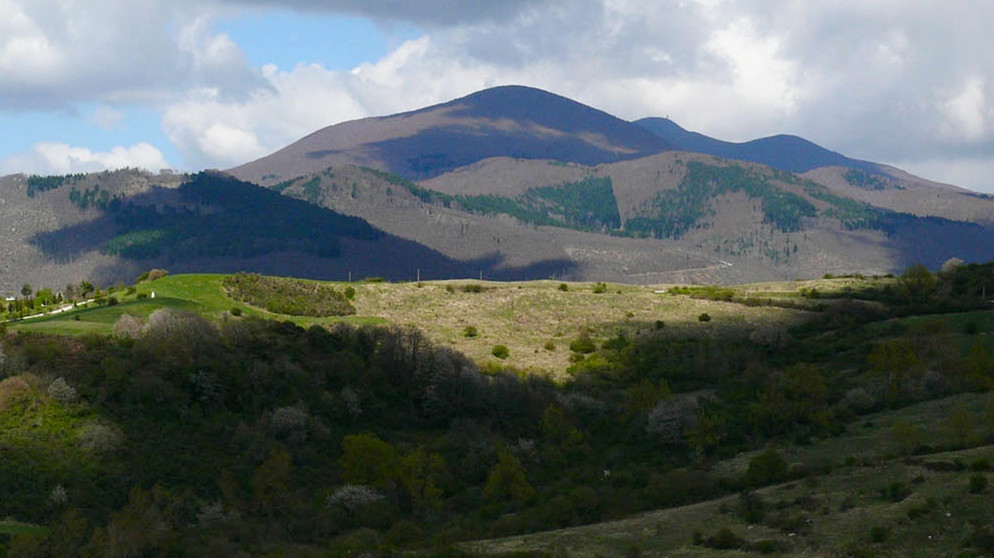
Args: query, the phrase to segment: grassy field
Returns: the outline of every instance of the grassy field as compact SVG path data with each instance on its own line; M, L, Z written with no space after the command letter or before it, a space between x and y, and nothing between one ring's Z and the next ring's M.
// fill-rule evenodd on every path
M418 327L435 342L459 350L483 365L504 365L561 378L569 364L569 344L585 330L597 343L621 334L632 337L658 331L660 321L665 335L722 335L735 331L745 333L763 323L793 323L807 315L804 311L764 306L760 307L671 295L664 288L609 284L603 292L595 292L595 284L542 281L511 283L456 281L412 283L351 283L357 315L344 318L291 317L270 313L229 298L224 292L221 275L177 275L139 284L135 293L127 296L123 290L113 294L120 302L114 306L92 305L68 312L9 323L11 330L65 334L108 333L123 313L144 318L157 309L166 307L193 311L215 320L230 315L233 308L239 308L244 315L292 321L305 327L342 322L360 324L389 324ZM510 350L507 359L498 359L491 354L494 345L505 345ZM777 294L765 293L766 298L793 292L784 286L777 286ZM705 312L712 318L710 322L698 321ZM475 328L475 335L467 335L467 328ZM335 285L343 290L346 284Z

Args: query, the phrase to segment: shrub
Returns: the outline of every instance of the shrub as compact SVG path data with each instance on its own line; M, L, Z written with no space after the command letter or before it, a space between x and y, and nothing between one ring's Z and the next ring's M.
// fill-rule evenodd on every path
M745 547L747 543L744 539L736 535L728 527L722 527L716 534L701 541L702 545L708 547L721 550L731 550Z
M509 357L509 348L505 345L499 344L493 346L492 351L492 355L499 359L505 359Z
M560 283L558 287L558 290L565 292L567 292L569 290L569 286L565 283Z
M230 313L231 315L237 317L241 316L243 312L242 311L239 307L235 307L231 308Z
M297 279L266 277L252 273L239 273L223 279L223 286L233 298L255 306L263 308L270 312L289 315L322 317L351 315L355 313L355 309L349 302L345 295L326 284Z
M879 526L875 526L870 529L870 540L875 543L882 543L886 541L889 537L890 531L887 527Z
M664 329L665 325L665 323L661 320L656 320L653 326L656 331Z
M787 463L781 455L775 448L769 447L765 451L751 459L749 463L748 468L742 479L743 484L747 486L760 486L777 482L785 479L789 470Z
M880 489L880 497L895 503L900 502L907 498L912 492L910 488L904 483L899 481L895 481Z
M126 339L136 339L140 337L142 333L144 325L141 319L129 314L123 314L115 323L112 331L115 336Z
M595 342L590 338L589 333L583 330L575 340L571 341L569 346L571 351L582 354L587 354L595 352L597 349Z
M989 483L987 476L981 473L973 473L969 479L969 492L972 494L979 494L986 491Z
M698 316L698 321L701 322L710 322L712 318L711 317L708 313L703 313Z
M470 325L465 327L463 331L463 336L467 338L475 338L479 336L479 332L475 326Z
M306 438L309 416L306 411L298 407L290 406L275 409L270 416L270 427L274 434L299 442L303 442Z
M344 296L349 300L353 300L355 296L356 292L354 288L350 285L345 287L343 291Z
M544 349L547 351L555 351L556 349L556 345L554 341L550 340L551 341L547 341L544 345Z
M767 511L767 504L760 496L752 492L745 492L740 495L737 510L742 519L749 523L758 523L762 521L766 515Z
M325 505L330 508L341 507L351 513L355 513L361 509L383 499L385 497L374 489L368 486L359 484L346 484L338 488L326 497L325 501Z
M602 294L607 292L607 287L606 283L602 282L597 282L593 288L593 293L598 294Z
M423 529L417 524L409 520L401 520L393 524L386 534L387 542L392 545L399 546L406 546L423 541L425 535Z
M4 411L12 406L17 402L28 398L32 392L31 386L23 376L13 376L0 381L0 411Z
M49 386L47 391L49 396L54 400L62 404L70 404L76 401L78 397L76 389L69 385L67 381L64 378L60 377L54 380Z
M472 283L471 284L467 284L462 287L463 292L470 293L481 293L485 291L483 285Z
M97 423L84 426L76 436L81 448L84 452L96 454L104 454L113 452L120 446L123 441L123 435L112 427Z

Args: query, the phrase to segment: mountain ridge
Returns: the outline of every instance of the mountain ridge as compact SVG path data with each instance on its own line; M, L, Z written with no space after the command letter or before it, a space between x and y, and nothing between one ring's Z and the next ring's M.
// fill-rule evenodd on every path
M501 156L530 159L551 159L588 164L595 164L638 157L670 149L669 142L607 113L558 95L534 88L519 86L503 86L485 90L447 102L404 113L356 120L322 128L272 154L229 170L236 178L269 185L343 164L356 164L394 173L409 179L427 179L486 158Z
M697 132L688 131L668 118L650 117L634 121L635 124L669 141L679 150L703 153L725 158L759 163L793 173L804 173L821 167L840 166L859 169L878 174L888 174L879 164L850 158L837 152L829 150L799 136L787 134L780 134L738 143L719 140Z

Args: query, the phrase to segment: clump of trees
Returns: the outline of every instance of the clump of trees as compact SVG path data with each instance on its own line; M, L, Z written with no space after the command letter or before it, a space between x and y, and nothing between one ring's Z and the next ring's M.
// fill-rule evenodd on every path
M344 294L333 287L323 283L296 279L267 277L252 273L239 273L225 277L222 284L232 298L265 309L270 312L288 315L321 317L350 315L355 314L355 309Z

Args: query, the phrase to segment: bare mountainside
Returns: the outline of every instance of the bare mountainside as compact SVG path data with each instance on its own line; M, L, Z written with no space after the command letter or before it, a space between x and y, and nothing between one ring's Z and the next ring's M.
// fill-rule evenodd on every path
M726 160L699 154L668 152L639 159L595 166L559 162L502 158L488 159L417 184L397 176L358 167L338 167L280 185L282 192L365 220L390 233L413 240L456 259L494 257L507 265L523 266L535 259L569 261L558 276L572 279L656 283L675 281L723 282L812 277L843 271L884 274L920 261L936 267L951 256L980 261L994 257L991 231L982 225L954 218L963 216L960 211L906 213L867 203L848 195L846 189L862 192L866 189L851 185L830 187L810 179L756 164ZM965 193L945 190L947 208L979 201ZM900 192L913 188L893 181L892 188Z
M0 295L17 295L24 283L60 289L67 284L87 281L102 285L133 281L137 275L152 268L166 268L172 272L225 272L250 271L274 275L341 280L377 276L393 279L414 279L419 265L441 277L485 276L494 279L518 279L547 276L568 268L570 262L530 259L522 269L501 260L497 254L457 259L378 229L362 220L337 213L219 173L201 173L193 176L155 175L139 170L123 171L46 178L11 176L0 179L0 216L5 226L0 232Z
M391 172L412 180L429 178L486 158L501 156L593 164L635 158L669 149L669 143L648 131L603 112L557 95L529 87L505 86L486 90L446 103L403 114L347 122L322 129L270 155L230 170L237 178L265 185L270 185L335 166L353 164Z

